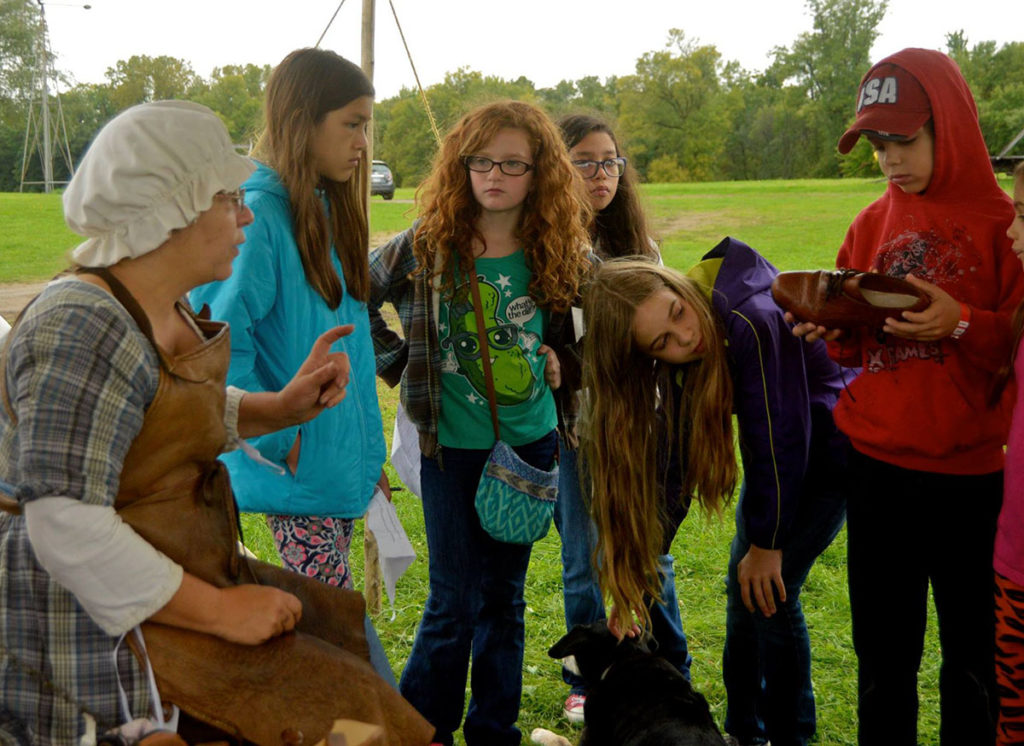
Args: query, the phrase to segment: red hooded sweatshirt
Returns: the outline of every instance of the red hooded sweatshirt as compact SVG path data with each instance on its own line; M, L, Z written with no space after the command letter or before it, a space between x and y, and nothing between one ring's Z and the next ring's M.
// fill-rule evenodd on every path
M843 364L864 369L842 394L834 412L836 422L857 450L871 457L909 469L950 474L984 474L1002 469L1013 391L1007 391L999 405L991 409L985 404L993 375L1008 358L1011 343L1010 316L1024 293L1024 273L1004 232L1014 216L1011 199L998 187L980 129L974 99L956 64L941 52L908 48L881 61L902 67L919 81L930 99L934 129L934 167L928 187L920 194L907 194L894 184L854 219L837 257L837 266L876 271L899 277L911 274L933 283L970 308L970 326L960 338L923 342L865 330L829 345L831 357Z

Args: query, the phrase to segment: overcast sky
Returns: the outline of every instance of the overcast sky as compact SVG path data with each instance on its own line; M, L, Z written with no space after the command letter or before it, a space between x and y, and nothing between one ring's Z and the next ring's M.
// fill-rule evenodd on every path
M772 47L790 45L798 34L812 30L804 0L503 0L392 0L423 86L442 81L445 74L462 67L510 79L524 75L541 88L593 74L601 79L633 73L637 57L664 48L669 28L681 28L687 36L717 47L724 60L736 60L749 70L765 69ZM168 55L188 60L196 73L207 78L215 66L250 63L274 65L292 49L315 44L339 4L336 0L89 0L90 11L69 0L46 4L52 46L59 68L71 73L77 82L103 82L106 68L133 55ZM972 0L968 3L943 3L932 0L891 0L871 57L876 59L910 45L944 50L946 33L964 28L969 42L1022 40L1020 4L1014 0ZM416 85L388 0L376 0L375 83L379 100ZM346 0L321 44L359 63L362 0Z

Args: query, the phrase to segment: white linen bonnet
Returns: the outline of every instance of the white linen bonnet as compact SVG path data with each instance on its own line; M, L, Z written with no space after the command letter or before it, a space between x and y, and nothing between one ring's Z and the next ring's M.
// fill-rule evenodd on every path
M236 153L224 124L210 108L188 101L157 101L130 107L105 125L93 141L63 195L65 221L73 231L88 238L71 252L73 260L84 266L110 266L125 258L142 256L163 244L173 230L184 228L212 206L215 193L236 190L256 168L251 160Z

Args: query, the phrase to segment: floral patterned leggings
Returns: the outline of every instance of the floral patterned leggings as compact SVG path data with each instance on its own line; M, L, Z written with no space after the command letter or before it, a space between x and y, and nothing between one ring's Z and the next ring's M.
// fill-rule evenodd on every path
M349 564L350 544L354 526L354 519L308 516L266 515L266 521L272 532L275 545L285 567L311 578L315 578L329 585L352 589L353 581Z

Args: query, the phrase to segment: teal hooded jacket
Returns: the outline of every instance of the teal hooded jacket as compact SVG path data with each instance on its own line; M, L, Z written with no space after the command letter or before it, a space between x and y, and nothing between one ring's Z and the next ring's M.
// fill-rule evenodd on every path
M231 357L228 384L250 391L277 391L284 387L305 359L318 335L340 324L355 324L354 332L338 341L331 350L347 352L352 367L345 400L309 422L248 440L264 458L282 468L275 469L237 450L223 455L241 511L293 515L355 518L364 515L385 460L386 448L376 388L374 355L366 305L348 294L340 261L332 251L332 262L345 290L340 307L332 310L306 280L293 230L289 196L275 171L261 164L244 185L246 202L254 214L254 222L245 228L246 237L228 279L196 288L189 297L195 308L208 304L213 318L230 323ZM296 474L292 475L284 461L299 432L302 436Z

